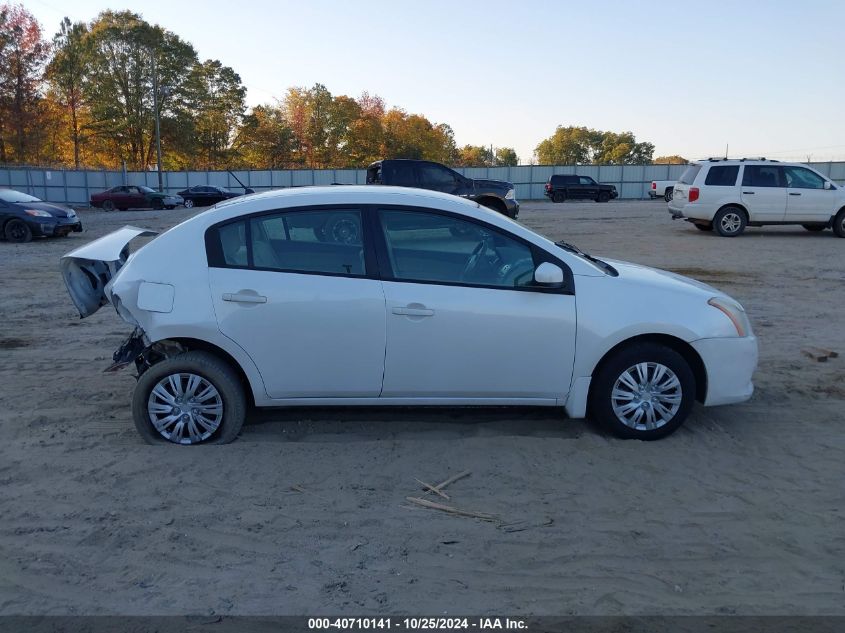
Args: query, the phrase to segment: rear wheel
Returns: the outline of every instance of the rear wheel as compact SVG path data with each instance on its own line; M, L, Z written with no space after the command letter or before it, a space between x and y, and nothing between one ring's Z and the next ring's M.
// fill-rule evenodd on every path
M669 203L672 199L673 191L673 187L668 187L665 189L664 196L664 200Z
M558 191L553 193L553 195L552 199L554 203L562 203L564 202L566 198L565 193L561 191Z
M194 202L192 199L186 198L184 201L184 207L187 208L193 208L194 206Z
M667 436L676 430L687 418L692 407L695 394L695 377L685 359L673 349L656 343L637 343L621 350L604 363L594 376L590 394L590 416L615 435L628 439L653 440Z
M610 199L610 195L608 192L604 191L599 193L597 200L597 202L604 203L608 202Z
M203 351L189 351L155 364L140 376L133 395L133 417L137 430L148 443L169 442L184 445L207 443L229 443L237 437L244 421L247 402L241 384L232 368L218 357Z
M745 213L740 207L729 206L718 211L713 220L713 225L719 235L725 237L734 237L740 235L744 230L747 223L747 219Z
M801 226L806 230L812 232L820 232L825 230L826 226L824 225L815 225L805 224Z
M102 207L104 211L109 212L113 211L115 209L115 205L113 201L111 200L106 200L102 202Z
M22 220L16 219L11 219L5 226L4 234L8 241L18 243L23 243L31 241L33 236L31 230Z
M836 236L841 238L845 238L845 208L842 208L837 214L834 219L833 226L833 230Z

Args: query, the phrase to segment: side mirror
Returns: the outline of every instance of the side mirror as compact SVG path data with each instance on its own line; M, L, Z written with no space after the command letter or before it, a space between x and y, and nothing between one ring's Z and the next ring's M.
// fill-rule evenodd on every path
M829 181L825 181L824 184L824 189L828 190L833 189L833 186L831 182Z
M535 282L542 287L553 288L561 288L563 285L564 277L563 270L558 266L549 262L544 262L538 266L535 271L534 278Z

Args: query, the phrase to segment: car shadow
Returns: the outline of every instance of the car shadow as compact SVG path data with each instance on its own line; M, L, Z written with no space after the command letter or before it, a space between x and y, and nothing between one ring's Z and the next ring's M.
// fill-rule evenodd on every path
M355 407L293 407L281 409L253 409L248 416L240 439L266 441L307 441L340 442L373 441L392 439L446 439L470 437L496 437L509 436L572 439L585 435L604 435L595 425L584 420L569 420L559 408L537 407Z

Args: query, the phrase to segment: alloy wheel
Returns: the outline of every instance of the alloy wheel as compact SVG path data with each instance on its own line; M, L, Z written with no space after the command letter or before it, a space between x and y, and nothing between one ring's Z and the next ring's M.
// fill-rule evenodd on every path
M731 211L731 212L724 214L720 222L721 227L725 233L734 233L738 231L742 224L742 220L738 213Z

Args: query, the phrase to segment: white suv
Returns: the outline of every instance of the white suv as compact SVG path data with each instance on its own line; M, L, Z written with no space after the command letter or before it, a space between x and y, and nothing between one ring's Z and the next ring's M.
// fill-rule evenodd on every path
M673 219L684 218L703 231L715 230L720 236L731 237L741 234L747 226L757 226L783 224L799 224L809 231L821 231L830 227L838 237L845 237L845 190L806 165L762 159L711 159L691 163L674 187L673 196L668 206Z

